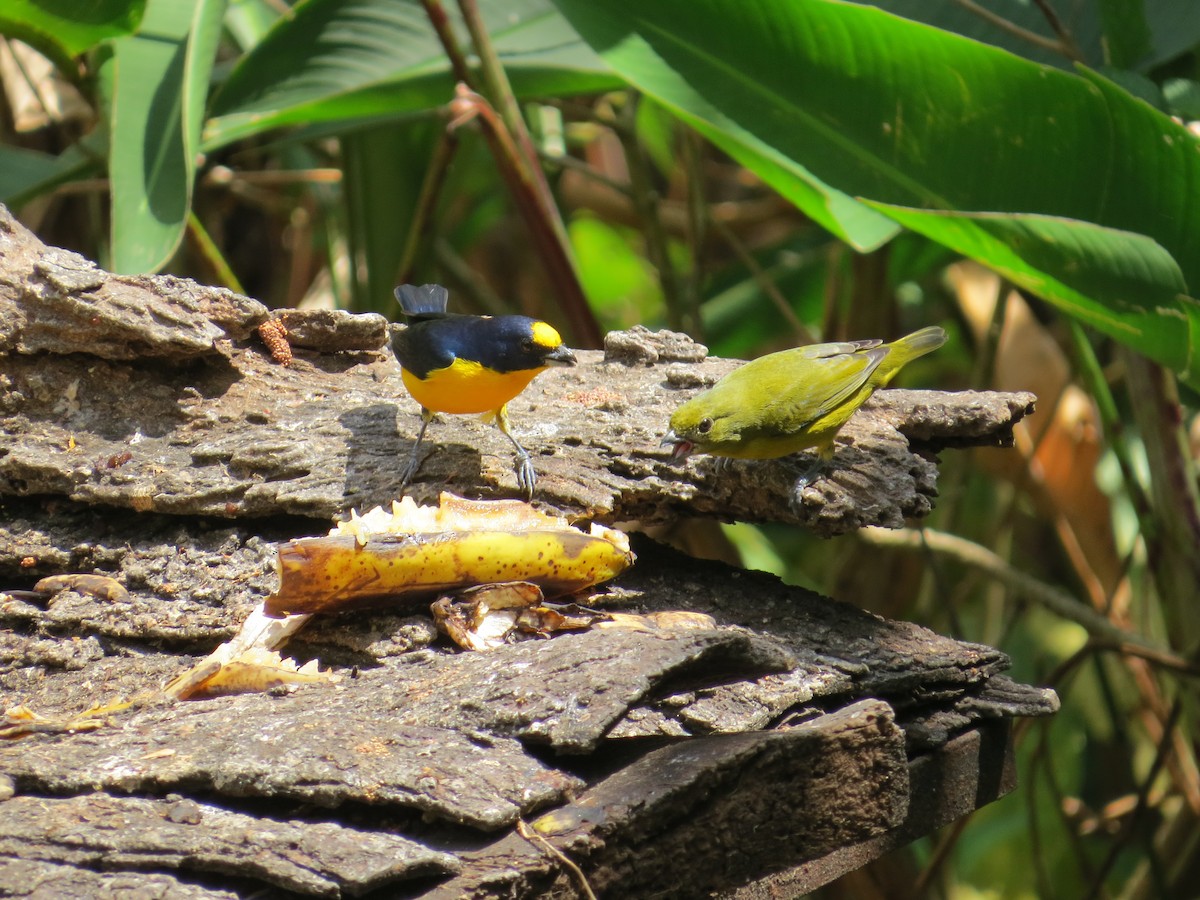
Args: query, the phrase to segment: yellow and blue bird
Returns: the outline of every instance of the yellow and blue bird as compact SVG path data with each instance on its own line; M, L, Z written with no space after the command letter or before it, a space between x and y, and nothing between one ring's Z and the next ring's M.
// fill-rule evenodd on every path
M698 452L725 458L772 459L815 448L818 457L801 478L797 488L804 487L833 456L835 436L852 415L879 388L885 386L905 364L940 347L947 340L945 330L933 325L887 344L878 339L815 344L772 353L752 361L723 377L711 388L679 406L670 418L670 428L662 443L673 447L673 458L683 458Z
M406 389L421 406L422 424L410 458L402 477L401 491L408 484L421 465L420 449L428 426L436 413L488 414L517 451L514 469L519 488L531 499L537 477L529 454L512 435L506 406L540 373L552 366L572 366L577 362L573 352L565 346L559 334L549 323L520 315L480 316L447 313L448 293L445 287L433 284L418 286L405 284L394 291L409 324L394 335L392 345Z

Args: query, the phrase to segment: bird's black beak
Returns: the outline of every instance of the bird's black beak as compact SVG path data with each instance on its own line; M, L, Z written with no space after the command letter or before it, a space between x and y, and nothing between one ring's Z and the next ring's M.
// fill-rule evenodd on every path
M672 446L672 459L679 460L685 459L691 455L695 448L693 443L680 438L673 430L669 430L661 441L660 446Z
M559 345L543 357L545 364L551 366L576 366L577 360L572 350L564 345Z

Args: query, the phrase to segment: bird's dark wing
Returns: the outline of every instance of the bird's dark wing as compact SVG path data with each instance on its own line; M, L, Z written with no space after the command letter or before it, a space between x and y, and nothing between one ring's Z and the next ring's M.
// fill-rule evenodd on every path
M461 351L455 326L462 317L452 316L446 318L418 319L411 324L395 331L392 341L393 350L402 367L423 380L434 370L445 368L453 363Z

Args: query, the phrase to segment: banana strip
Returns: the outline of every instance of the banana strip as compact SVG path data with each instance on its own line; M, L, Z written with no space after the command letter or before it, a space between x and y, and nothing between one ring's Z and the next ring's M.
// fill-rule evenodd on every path
M634 562L625 534L595 524L587 534L561 518L546 515L519 501L469 501L443 493L439 507L418 507L408 498L394 505L390 514L378 508L336 526L328 537L299 539L279 547L280 589L265 601L265 612L270 616L332 612L378 604L394 598L423 599L481 584L527 582L538 586L547 597L562 596L611 579Z
M299 667L293 660L284 658L277 652L255 647L221 665L217 669L188 687L185 692L167 690L168 694L184 699L266 691L278 687L319 683L335 683L340 680L338 676L320 670L316 659Z
M124 586L111 577L87 574L68 574L47 577L38 581L33 590L38 593L53 594L67 590L71 590L112 602L122 602L128 599L128 593Z
M239 682L244 685L249 679L246 670L247 665L259 668L264 690L278 683L293 683L314 680L305 678L276 677L277 673L268 670L284 667L288 661L264 657L259 654L281 648L292 635L303 628L311 617L306 615L289 616L281 618L266 615L261 604L251 611L236 635L188 670L170 681L163 689L164 693L176 699L187 699L194 696L206 696L215 692L235 693L246 688L228 690L228 685L222 685L222 678L235 679L232 674L225 676L221 674L229 666Z

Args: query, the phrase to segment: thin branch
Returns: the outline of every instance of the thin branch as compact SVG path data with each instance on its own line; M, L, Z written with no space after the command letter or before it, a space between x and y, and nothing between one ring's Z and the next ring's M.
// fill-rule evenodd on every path
M589 900L598 900L581 868L563 852L534 830L522 819L518 819L516 823L516 829L519 835L524 838L540 850L560 863L571 875L581 896Z
M1047 0L1033 0L1034 4L1039 8L1047 22L1058 37L1068 55L1073 61L1082 62L1083 58L1076 42L1056 12Z
M212 271L216 282L240 294L245 294L245 289L193 210L188 213L186 232L199 254Z
M1176 668L1187 669L1191 664L1151 640L1122 629L1067 592L1047 584L1016 568L984 546L954 535L926 528L918 531L913 529L893 530L869 526L858 533L863 539L874 545L917 550L923 546L973 568L981 570L1003 582L1015 591L1038 603L1058 615L1082 626L1091 636L1119 644L1139 647L1161 659L1171 659Z
M538 158L550 165L563 169L568 169L575 171L632 201L632 192L629 186L621 183L600 172L586 162L568 154L553 154L538 150Z
M774 281L766 272L738 237L732 228L717 216L709 220L712 227L728 245L750 274L758 288L773 303L795 333L799 344L813 343L816 339L809 330L798 317Z
M485 94L498 113L498 120L516 152L497 160L503 170L507 164L513 168L507 176L515 191L529 191L530 196L519 201L529 227L535 238L552 285L581 346L597 347L601 345L600 328L588 304L573 260L570 241L555 199L539 163L535 147L502 64L486 29L476 0L458 0L458 4L479 60L479 72Z
M298 169L270 170L253 171L232 169L228 166L218 165L208 170L201 179L201 184L205 187L235 187L241 184L260 186L289 186L295 184L315 185L328 184L340 184L344 179L344 173L341 169L325 167Z
M1064 41L1061 36L1058 40L1051 39L1024 28L981 6L971 0L953 0L960 6L985 20L1003 32L1045 50L1065 56L1073 60L1080 60L1079 52L1072 41ZM1039 2L1039 7L1043 5Z
M473 87L473 80L470 67L454 33L444 8L440 0L421 0L427 16L434 28L451 64L456 80Z
M411 280L417 253L432 221L451 160L457 147L457 140L451 131L443 130L439 136L435 145L412 219L409 224L405 242L397 272L397 281L402 284Z
M691 130L684 130L679 136L682 143L682 153L687 181L687 204L688 222L687 235L691 252L690 257L690 267L683 292L687 315L696 337L703 340L705 335L700 311L703 271L701 262L705 257L704 248L712 215L711 207L706 201L700 155L700 137Z
M648 258L657 271L667 310L670 327L679 330L690 330L682 311L684 306L677 274L669 252L669 241L658 211L658 194L652 186L646 156L635 134L635 125L638 97L631 93L620 115L624 127L615 131L623 147L630 179L633 206L641 224Z
M1136 806L1126 820L1120 838L1114 841L1095 875L1088 897L1102 896L1104 889L1104 881L1112 870L1120 853L1125 847L1130 837L1137 837L1141 832L1141 820L1148 807L1148 799L1153 783L1158 777L1167 761L1174 735L1183 711L1183 699L1177 697L1164 724L1163 734L1156 748L1155 756L1149 771L1139 787Z

